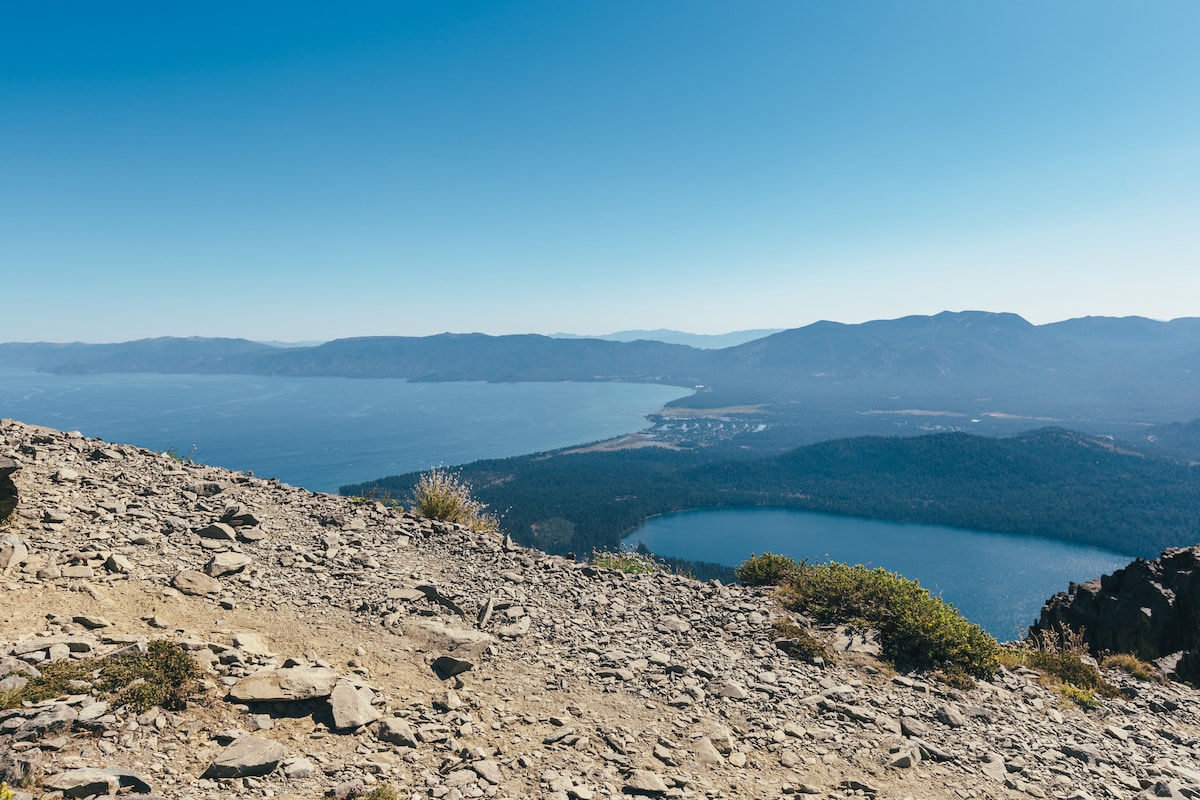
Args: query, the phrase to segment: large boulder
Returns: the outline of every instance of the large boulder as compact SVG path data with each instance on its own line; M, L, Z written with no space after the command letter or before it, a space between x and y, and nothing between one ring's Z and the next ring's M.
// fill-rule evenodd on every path
M13 473L20 469L20 463L10 457L0 457L0 526L10 519L18 504L19 500L18 490L12 478Z
M1068 591L1051 597L1043 607L1039 619L1029 630L1034 635L1070 629L1080 634L1093 652L1129 653L1148 661L1183 652L1184 656L1176 668L1178 678L1189 680L1200 678L1200 560L1200 544L1191 547L1167 549L1155 560L1138 559L1109 575L1080 584L1071 584Z

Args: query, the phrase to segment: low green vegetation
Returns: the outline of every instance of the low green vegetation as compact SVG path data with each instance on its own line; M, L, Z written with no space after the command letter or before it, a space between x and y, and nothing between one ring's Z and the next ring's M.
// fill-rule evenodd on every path
M735 571L736 578L742 583L749 586L778 585L795 572L797 565L794 560L786 556L768 552L761 555L752 554L751 558L742 563Z
M499 517L486 511L488 506L475 499L470 484L463 480L460 474L448 470L435 468L421 475L412 491L412 501L415 512L425 517L459 524L476 531L499 531Z
M1102 668L1122 671L1139 680L1158 683L1166 683L1167 679L1154 665L1143 660L1132 654L1123 653L1105 655L1100 664Z
M752 576L764 584L776 584L779 588L778 596L785 608L828 622L873 628L879 631L883 655L899 667L939 670L951 675L986 677L996 672L1000 648L995 639L939 598L933 596L917 582L880 568L874 569L837 563L811 564L768 553L745 562L738 570L739 575Z
M621 550L617 551L593 551L591 559L592 565L601 568L613 569L630 574L644 574L657 573L666 571L666 566L655 559L652 555L632 550Z
M812 663L820 659L824 661L831 661L825 644L807 630L790 620L779 620L773 624L772 629L778 647L789 657Z
M382 490L377 486L372 486L369 491L364 494L350 496L349 498L352 503L362 505L374 503L379 503L386 507L399 512L403 512L403 507L399 500L395 499L388 490Z
M1056 689L1062 697L1085 709L1099 706L1101 697L1116 696L1117 690L1113 685L1104 680L1083 639L1082 633L1068 629L1060 632L1049 632L1027 639L1021 644L1005 647L1000 654L1001 663L1010 668L1023 666L1041 673L1043 683Z
M165 455L177 462L185 464L194 464L193 460L197 450L197 444L192 444L190 448L185 452L181 452L177 446L173 445L169 446L164 452Z
M149 643L146 653L131 652L100 658L77 661L66 660L51 662L39 668L40 677L30 677L24 687L0 692L0 708L12 708L26 702L34 703L68 694L78 694L86 690L116 706L126 706L137 714L155 706L170 710L178 710L186 707L188 697L196 690L200 673L198 665L180 646L166 641L157 640Z

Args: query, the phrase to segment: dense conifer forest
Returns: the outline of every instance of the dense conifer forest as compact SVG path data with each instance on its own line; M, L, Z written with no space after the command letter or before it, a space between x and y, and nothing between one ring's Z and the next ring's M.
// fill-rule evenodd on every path
M610 452L550 453L473 463L460 468L478 498L502 515L502 527L518 541L554 552L586 555L593 549L613 549L649 516L690 509L740 507L792 508L888 520L944 525L979 530L1036 535L1099 546L1134 556L1153 556L1166 547L1193 544L1200 535L1200 467L1124 450L1104 439L1058 428L1048 428L1002 439L955 433L907 437L860 437L823 442L764 457L750 455L732 446L678 450L650 447ZM415 473L344 487L342 493L390 496L404 502L417 478Z

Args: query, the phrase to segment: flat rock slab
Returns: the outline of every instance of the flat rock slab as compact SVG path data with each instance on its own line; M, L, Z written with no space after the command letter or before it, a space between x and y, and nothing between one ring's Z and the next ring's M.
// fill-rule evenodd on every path
M201 529L196 532L201 538L226 540L231 542L236 540L236 533L230 525L220 522L218 522Z
M282 744L266 738L254 735L247 735L237 740L214 760L202 777L207 778L238 778L265 775L274 771L287 753Z
M669 788L660 776L650 770L632 770L624 779L622 791L631 794L655 796L664 795Z
M94 795L115 795L121 786L118 776L106 770L90 768L80 768L66 771L52 776L42 784L46 788L55 791L61 791L64 797L75 798L82 798Z
M224 552L216 555L209 561L205 568L205 572L214 578L229 574L240 572L252 563L251 558L243 553L231 552Z
M318 667L292 667L258 672L244 678L232 687L229 694L230 698L238 702L269 702L305 700L330 696L339 679L339 675L331 669Z
M221 584L215 579L203 573L192 570L183 570L172 580L172 585L185 595L198 596L206 596L216 594L222 589Z

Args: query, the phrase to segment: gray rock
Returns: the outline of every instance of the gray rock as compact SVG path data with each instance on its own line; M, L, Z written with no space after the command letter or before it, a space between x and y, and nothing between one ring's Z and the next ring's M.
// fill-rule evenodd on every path
M290 779L299 779L308 778L314 775L317 771L317 767L312 761L307 758L302 757L300 758L292 759L284 763L283 768L283 772L286 777Z
M499 766L495 761L486 759L472 763L471 768L477 775L488 783L494 786L500 784L502 780L502 774Z
M0 537L0 576L6 576L16 572L25 562L29 555L28 547L20 537L14 534L6 534ZM0 523L4 517L0 515ZM0 512L4 511L0 507Z
M999 753L989 752L984 756L981 766L982 772L988 777L998 782L1003 782L1007 776L1007 771L1004 758Z
M240 572L252 563L252 558L242 553L227 551L215 555L205 566L205 572L214 578Z
M231 542L237 540L237 534L231 526L222 522L217 522L201 529L196 532L201 538L223 540Z
M295 667L289 668L264 670L241 679L230 689L229 697L236 702L271 702L304 700L327 697L331 694L339 679L338 673L330 669L318 667Z
M625 777L623 782L622 791L626 793L655 796L666 794L669 788L662 778L657 774L648 770L631 770Z
M57 470L52 477L57 483L66 483L78 481L81 475L75 470L63 467Z
M748 692L737 682L727 678L722 678L710 682L706 688L706 691L719 697L735 699L744 699L750 696Z
M366 793L366 785L364 781L359 778L339 783L332 787L327 794L335 800L347 800L358 797Z
M447 655L436 658L431 665L434 672L441 680L446 680L471 670L475 667L475 662L469 659L455 657Z
M937 710L936 715L938 720L944 724L951 727L963 727L966 723L966 719L962 713L955 707L951 705L944 705Z
M262 655L269 654L271 651L266 638L261 634L254 632L239 632L234 635L233 640L233 645L245 654Z
M100 794L115 795L121 786L118 776L106 770L90 768L77 768L53 775L43 781L43 786L53 791L61 791L65 797L82 798Z
M105 567L110 573L125 574L129 574L133 572L134 566L132 562L126 557L120 554L113 553L105 562Z
M383 719L377 728L376 735L382 741L400 746L413 748L417 747L417 736L407 721L401 718L393 718Z
M265 775L274 771L286 754L284 746L278 742L255 735L247 735L237 740L214 760L202 776L206 778L236 778Z
M1031 634L1068 629L1079 631L1093 652L1133 653L1146 660L1151 660L1182 650L1194 649L1200 645L1200 612L1194 602L1187 602L1200 592L1200 544L1191 547L1166 549L1158 559L1148 561L1140 558L1109 575L1080 584L1072 584L1068 592L1056 595L1044 605L1038 622L1030 630Z
M663 632L682 633L686 633L691 630L691 624L685 620L675 615L664 615L657 620L656 629Z
M216 595L221 589L221 584L212 577L193 570L181 570L172 581L173 586L185 595L198 596Z
M712 742L707 737L700 737L692 744L692 750L695 757L698 762L704 764L720 764L724 760Z
M18 740L38 738L46 734L63 730L69 728L78 716L77 711L72 707L64 703L58 703L46 709L29 719L17 729L16 736Z
M336 684L330 695L330 704L335 728L339 730L354 730L380 719L380 712L372 705L373 693L368 689L356 687L351 681L343 679Z

